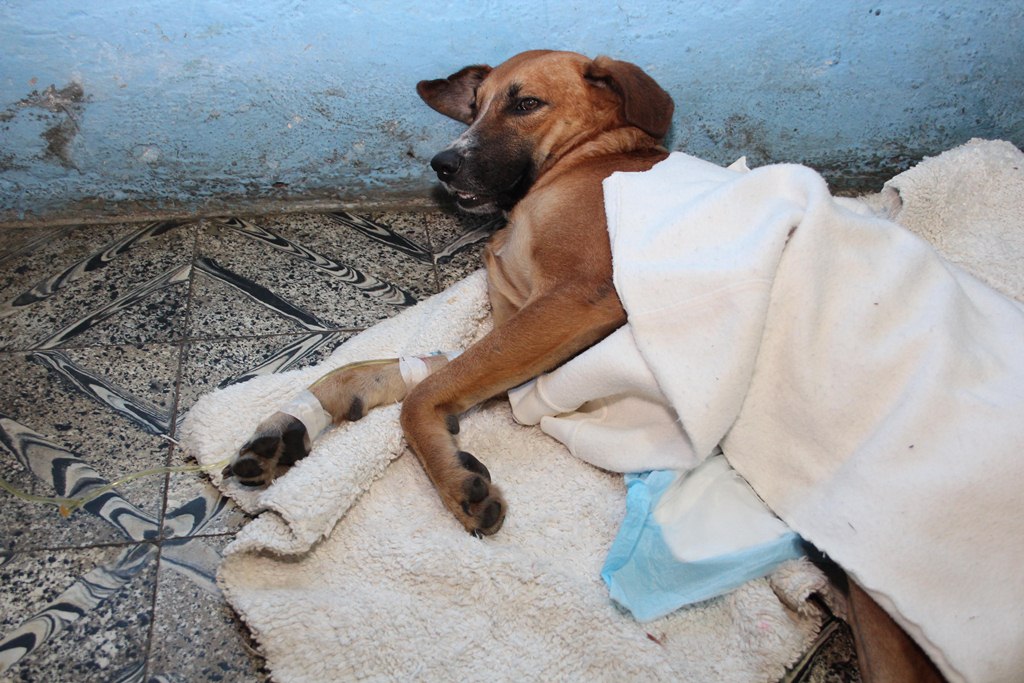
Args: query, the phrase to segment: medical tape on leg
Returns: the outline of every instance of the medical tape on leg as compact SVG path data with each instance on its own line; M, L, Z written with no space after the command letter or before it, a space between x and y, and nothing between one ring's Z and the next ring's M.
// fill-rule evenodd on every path
M417 385L430 374L430 370L426 362L421 357L410 356L399 358L399 367L402 378L405 383L408 390L410 390Z
M399 370L408 390L410 390L421 382L432 373L425 359L431 356L419 357L415 356L399 357ZM462 351L453 351L455 352L436 353L430 355L444 355L450 361L457 357Z
M315 438L333 422L330 414L324 410L320 402L312 392L307 389L299 393L290 401L278 409L281 412L293 416L305 425L307 432L311 441Z

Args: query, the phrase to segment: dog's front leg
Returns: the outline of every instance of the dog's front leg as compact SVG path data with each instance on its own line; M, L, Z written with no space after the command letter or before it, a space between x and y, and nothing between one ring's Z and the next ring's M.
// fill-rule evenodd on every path
M242 484L253 486L266 485L308 454L319 434L331 424L359 420L372 408L404 400L409 389L425 377L448 363L447 355L378 360L353 363L331 371L259 424L250 438L241 448L223 472L224 476L236 476Z
M458 432L458 415L475 405L555 367L604 337L625 322L625 314L610 285L595 288L567 287L540 297L513 314L447 366L427 378L410 392L403 403L401 421L406 440L421 462L445 504L466 529L475 535L492 535L502 527L507 507L499 488L492 483L489 471L475 456L459 449L454 435Z

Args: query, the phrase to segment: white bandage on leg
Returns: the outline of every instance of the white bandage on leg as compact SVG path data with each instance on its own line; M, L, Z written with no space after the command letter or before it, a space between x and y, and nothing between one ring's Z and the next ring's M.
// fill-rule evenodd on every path
M320 402L312 392L307 389L301 392L286 404L278 409L281 412L295 417L304 424L311 442L333 422L330 414L324 410Z
M417 385L430 374L430 370L427 364L422 358L413 356L403 357L399 359L399 367L402 378L405 383L408 390L410 390Z
M419 357L415 356L399 357L399 370L408 390L410 390L421 382L432 373L425 359L431 356ZM450 361L460 355L462 351L452 351L454 352L435 353L430 355L443 355Z

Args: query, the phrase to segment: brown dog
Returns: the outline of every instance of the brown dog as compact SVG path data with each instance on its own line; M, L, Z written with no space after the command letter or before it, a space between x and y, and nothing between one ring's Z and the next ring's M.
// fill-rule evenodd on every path
M484 253L495 326L487 336L450 362L445 356L425 357L420 365L423 381L408 390L397 359L351 365L331 372L310 387L311 401L301 410L284 408L263 422L225 472L250 485L267 484L280 470L307 454L316 435L294 414L322 408L333 422L358 419L375 406L403 400L401 419L404 436L452 513L472 534L492 534L502 526L507 504L482 462L457 447L458 416L473 406L553 368L603 338L626 321L613 284L610 248L606 229L602 181L615 171L646 171L668 155L659 143L669 128L674 105L669 95L636 65L602 57L593 60L568 52L530 51L516 56L497 67L469 66L447 78L420 82L416 90L431 108L470 126L450 147L435 156L430 165L463 210L474 212L508 211L508 225L493 236Z

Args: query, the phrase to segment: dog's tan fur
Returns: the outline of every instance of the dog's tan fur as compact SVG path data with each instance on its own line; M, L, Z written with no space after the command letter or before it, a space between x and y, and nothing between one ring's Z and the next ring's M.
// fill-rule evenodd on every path
M668 130L673 108L671 98L635 65L603 57L593 60L574 53L534 51L517 55L496 68L472 65L446 79L421 82L416 89L431 108L471 126L451 147L434 158L433 166L460 203L507 210L508 225L493 236L484 253L495 325L493 331L450 363L443 357L428 358L431 374L407 395L395 361L340 369L319 380L310 389L335 421L358 419L374 406L403 400L401 422L405 437L451 512L473 534L492 534L500 528L506 512L505 502L485 467L474 457L457 449L457 416L476 404L555 367L623 325L626 317L612 282L611 255L605 221L602 180L616 171L645 171L668 155L659 142ZM251 483L267 483L279 466L307 453L311 444L297 435L295 418L278 413L262 424L227 472Z

